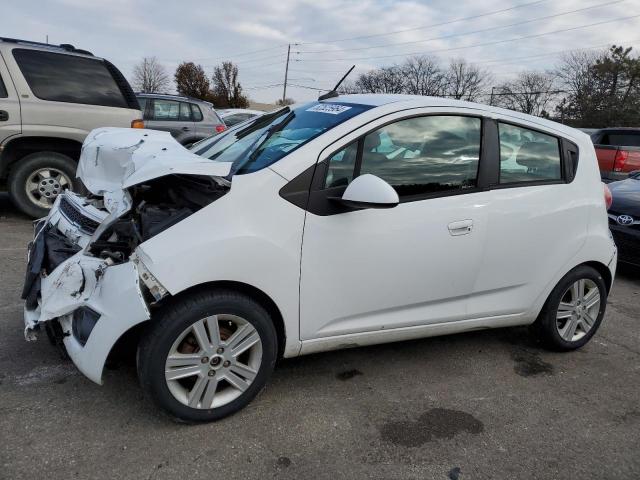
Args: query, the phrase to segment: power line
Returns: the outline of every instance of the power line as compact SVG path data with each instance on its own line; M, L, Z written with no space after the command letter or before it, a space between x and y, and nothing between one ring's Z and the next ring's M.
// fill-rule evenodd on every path
M526 7L533 5L547 2L549 0L539 0L503 9L491 11L476 15L428 25L378 34L375 34L360 36L330 40L319 42L299 42L298 45L311 45L346 42L347 41L358 40L391 35L413 31L437 27L484 17L490 16L509 11Z
M397 54L361 57L352 57L336 59L319 60L311 59L293 59L297 62L312 62L316 63L337 62L350 62L356 60L362 60L377 59L399 57L406 57L414 55L423 55L478 47L483 46L487 46L512 42L527 39L543 37L543 36L577 30L631 19L640 17L640 13L632 16L620 17L615 19L577 26L553 31L506 39L469 45L464 46L447 48L422 52L412 52Z
M538 21L551 19L576 13L624 2L625 0L614 0L587 7L540 17L500 26L495 26L477 30L451 34L420 40L393 43L363 47L351 48L342 48L331 50L300 51L297 53L306 54L333 53L337 52L371 50L369 49L394 47L397 46L430 42L432 41L476 34L533 23Z

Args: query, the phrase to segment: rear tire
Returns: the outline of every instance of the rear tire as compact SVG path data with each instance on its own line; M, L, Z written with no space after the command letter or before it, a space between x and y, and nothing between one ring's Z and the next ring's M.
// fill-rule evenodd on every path
M187 423L210 422L230 415L245 407L265 386L274 368L278 352L276 331L270 316L261 305L248 296L229 290L213 290L193 293L173 301L162 308L148 330L144 333L138 348L138 376L145 395L175 420Z
M16 162L9 175L8 184L10 197L15 206L24 213L34 218L42 217L47 215L56 197L66 189L77 190L81 184L75 177L77 163L69 156L55 152L44 151L27 155Z
M584 265L572 270L563 277L551 293L533 326L533 330L547 346L554 350L567 351L582 347L591 339L598 329L603 319L605 313L607 297L607 291L605 282L602 276L598 271L591 267Z

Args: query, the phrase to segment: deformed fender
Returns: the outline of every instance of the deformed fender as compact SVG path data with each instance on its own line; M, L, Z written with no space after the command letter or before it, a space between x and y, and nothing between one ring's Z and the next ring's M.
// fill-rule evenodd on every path
M105 362L112 348L120 337L132 327L150 318L150 313L140 290L138 271L133 261L111 266L104 260L86 256L79 252L59 266L50 276L43 279L41 303L37 310L25 310L25 326L27 332L42 322L57 318L65 335L63 341L70 357L80 371L93 381L102 385L102 373ZM72 334L72 317L75 310L83 306L91 309L100 315L84 347Z

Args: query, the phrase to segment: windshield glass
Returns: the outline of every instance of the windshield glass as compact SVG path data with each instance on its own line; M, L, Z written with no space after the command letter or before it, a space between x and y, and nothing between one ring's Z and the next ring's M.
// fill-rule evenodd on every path
M312 102L293 109L286 107L239 124L224 133L199 142L191 150L196 154L215 161L232 163L231 175L255 172L274 163L304 144L343 122L371 108L370 106L343 103Z

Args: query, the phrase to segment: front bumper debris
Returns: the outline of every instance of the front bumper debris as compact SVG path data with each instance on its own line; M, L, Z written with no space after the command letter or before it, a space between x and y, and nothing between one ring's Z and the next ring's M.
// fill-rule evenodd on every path
M111 260L87 255L80 245L86 244L91 232L83 232L80 227L73 228L67 218L61 215L58 200L47 219L36 224L36 237L30 246L29 263L23 296L25 300L24 315L25 339L34 340L38 331L49 322L59 324L65 349L80 371L96 383L102 383L102 371L109 352L121 336L132 327L150 318L150 313L141 290L137 264L132 261L116 264ZM73 323L74 312L81 308L88 308L99 316L88 337L76 338L77 328L74 336Z

